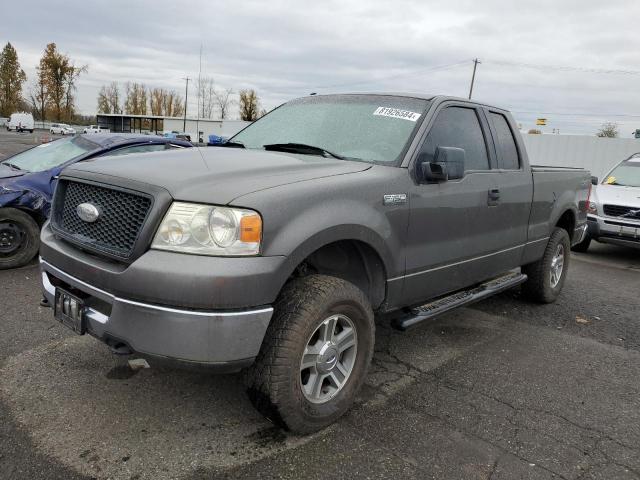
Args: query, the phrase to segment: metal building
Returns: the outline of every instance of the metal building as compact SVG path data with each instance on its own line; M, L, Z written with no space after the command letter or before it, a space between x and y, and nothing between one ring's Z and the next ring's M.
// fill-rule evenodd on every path
M200 137L206 143L210 134L230 137L252 122L237 120L220 120L188 118L186 120L182 117L171 117L147 115L113 114L97 114L96 123L112 132L119 133L145 133L161 135L165 132L183 132L189 134L193 142L197 142Z

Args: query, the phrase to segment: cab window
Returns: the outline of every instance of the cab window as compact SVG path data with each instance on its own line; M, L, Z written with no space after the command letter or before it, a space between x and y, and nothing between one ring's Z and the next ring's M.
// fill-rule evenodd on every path
M520 169L520 162L517 148L513 133L505 116L491 111L490 115L496 134L496 147L498 151L499 168L503 169L516 170Z
M438 114L422 147L421 152L426 154L429 161L433 161L437 147L453 147L465 149L465 171L478 170L489 170L490 166L486 143L476 109L456 106L446 108Z

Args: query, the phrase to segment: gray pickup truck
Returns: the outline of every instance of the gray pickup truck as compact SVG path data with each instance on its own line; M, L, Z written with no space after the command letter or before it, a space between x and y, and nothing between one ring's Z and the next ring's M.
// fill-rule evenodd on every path
M375 314L403 330L447 311L521 284L524 295L538 302L552 302L558 297L568 272L570 246L583 240L591 175L583 169L531 167L516 125L506 110L456 98L407 94L347 94L310 96L285 103L236 135L222 147L181 150L78 163L62 172L55 194L50 221L42 231L41 262L43 289L57 319L80 334L88 333L108 344L114 352L191 365L204 365L226 371L245 369L248 394L256 408L273 421L297 433L313 432L335 421L349 408L364 380L374 350Z

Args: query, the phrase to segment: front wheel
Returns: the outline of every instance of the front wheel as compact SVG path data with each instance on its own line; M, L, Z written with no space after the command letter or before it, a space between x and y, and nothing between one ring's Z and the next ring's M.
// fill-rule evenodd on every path
M363 383L373 354L375 326L372 310L363 292L345 280L323 275L312 275L293 280L285 286L274 306L274 315L268 329L259 354L254 364L245 374L249 397L256 409L272 421L297 434L308 434L332 424L349 409Z
M535 262L522 267L522 271L528 276L528 280L523 284L523 293L530 299L542 303L551 303L555 301L559 295L563 287L568 271L570 256L570 239L566 230L559 228L555 228L548 242L542 258Z
M32 260L38 251L39 245L39 229L38 225L31 216L22 211L12 208L0 208L0 270L19 267L25 265Z

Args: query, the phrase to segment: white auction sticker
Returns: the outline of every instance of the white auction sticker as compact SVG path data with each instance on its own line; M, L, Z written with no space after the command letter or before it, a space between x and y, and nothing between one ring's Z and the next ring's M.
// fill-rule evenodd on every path
M410 121L415 122L420 118L421 114L419 113L398 109L386 107L379 107L374 111L373 115L390 117L402 119Z

